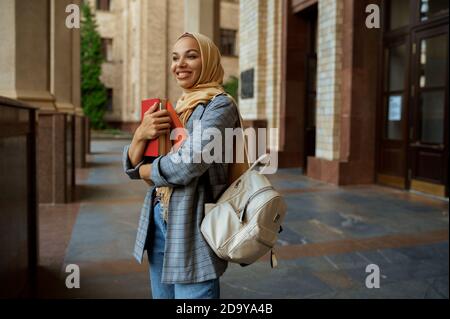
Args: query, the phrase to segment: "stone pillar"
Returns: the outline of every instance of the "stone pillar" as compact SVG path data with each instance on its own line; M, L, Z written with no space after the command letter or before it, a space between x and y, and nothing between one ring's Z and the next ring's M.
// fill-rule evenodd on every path
M23 1L17 0L0 1L0 38L2 42L0 49L0 95L24 101L32 105L39 107L41 111L55 111L54 98L50 91L50 37L49 32L50 10L50 0Z
M190 32L196 32L201 33L209 37L218 45L220 38L220 0L185 0L184 4L185 8L185 31Z
M61 113L41 113L39 117L38 140L38 177L39 203L63 203L67 202L67 186L68 182L67 165L67 150L68 146L66 142L67 122L67 114Z
M57 116L54 96L51 92L51 81L50 26L51 8L49 0L39 0L30 2L9 0L0 2L0 25L1 39L8 44L0 46L0 95L23 101L40 108L38 119L38 141L37 145L38 151L38 181L39 199L46 201L58 200L65 201L65 186L59 180L65 177L65 161L58 161L57 169L48 163L56 163L54 156L60 154L65 154L65 134L66 116ZM58 135L58 143L54 140Z
M79 85L80 80L79 71L79 30L74 28L69 30L66 25L66 18L68 14L64 11L68 5L73 4L79 5L81 1L63 0L51 0L51 90L56 100L56 107L59 112L67 113L66 137L67 147L67 175L68 181L67 185L68 189L66 199L70 200L70 195L75 183L75 164L81 162L84 155L84 151L80 154L74 151L85 149L76 144L84 144L83 137L84 130L78 134L74 133L77 126L77 113L83 115L79 105L80 100Z
M312 178L340 185L373 183L375 171L375 138L378 74L381 68L378 64L379 48L382 38L380 30L361 27L365 22L364 8L371 3L381 4L379 0L347 1L319 0L318 50L316 156L308 158L308 168L307 175Z
M74 49L72 31L66 28L65 23L67 14L65 11L66 5L74 1L37 0L33 1L8 0L0 2L0 37L3 43L0 47L0 95L27 102L31 105L39 107L38 126L38 179L39 199L41 203L59 203L69 201L74 183L74 135L73 131L74 123L73 117L77 109L74 105L79 103L79 67L79 49Z
M341 95L342 83L342 70L343 52L342 48L343 6L343 1L325 0L320 0L318 11L317 85L316 141L316 156L308 158L308 167L307 176L337 184L339 179L340 133L340 117L342 97Z

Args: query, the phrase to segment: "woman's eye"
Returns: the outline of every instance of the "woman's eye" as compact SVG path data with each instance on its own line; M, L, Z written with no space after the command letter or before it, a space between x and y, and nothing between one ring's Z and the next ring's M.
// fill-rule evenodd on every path
M173 57L172 60L175 61L179 59L177 57Z
M195 59L197 57L195 56L188 56L189 59Z

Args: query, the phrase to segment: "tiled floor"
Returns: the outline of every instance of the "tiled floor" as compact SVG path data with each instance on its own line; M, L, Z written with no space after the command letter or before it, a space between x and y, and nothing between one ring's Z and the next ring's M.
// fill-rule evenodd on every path
M303 177L299 169L284 169L269 178L284 195L289 209L276 250L279 260L279 267L272 270L266 258L248 267L231 264L221 280L222 298L448 298L448 258L448 202L374 185L338 187ZM139 265L132 256L136 227L146 186L143 182L130 180L123 174L121 166L121 149L128 141L115 140L111 141L99 140L93 142L88 168L77 171L77 200L74 204L40 207L40 270L39 293L41 297L86 298L150 298L150 294L147 263ZM66 289L64 266L68 264L77 264L80 268L80 289ZM380 288L366 288L366 266L376 264L380 271Z

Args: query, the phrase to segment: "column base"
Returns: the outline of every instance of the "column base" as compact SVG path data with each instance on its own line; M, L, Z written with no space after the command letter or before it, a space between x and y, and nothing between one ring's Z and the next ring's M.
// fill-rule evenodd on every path
M337 185L371 184L375 183L374 176L374 168L365 162L357 161L342 162L338 160L328 160L315 157L308 157L307 176L314 179Z

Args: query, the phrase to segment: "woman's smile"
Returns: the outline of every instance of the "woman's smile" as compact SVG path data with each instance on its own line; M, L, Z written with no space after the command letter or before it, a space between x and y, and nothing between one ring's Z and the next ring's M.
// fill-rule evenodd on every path
M180 79L181 80L189 78L192 73L191 71L180 71L176 73L177 77L177 79Z

